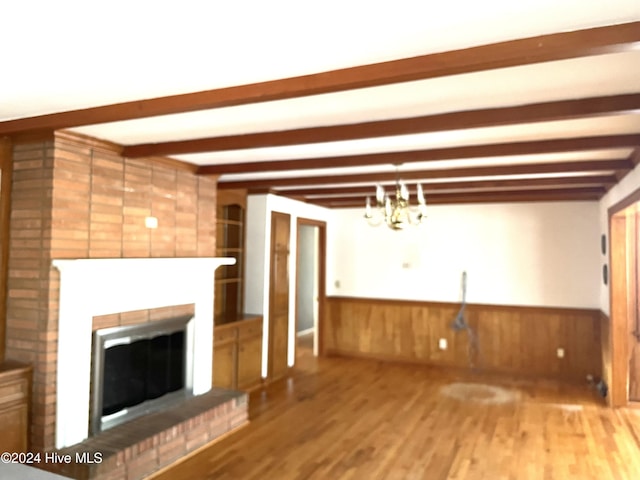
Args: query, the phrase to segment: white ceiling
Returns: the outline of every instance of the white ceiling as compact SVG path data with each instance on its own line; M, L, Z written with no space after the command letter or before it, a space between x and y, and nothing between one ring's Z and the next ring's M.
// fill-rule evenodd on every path
M321 95L163 116L83 127L75 130L93 136L105 136L121 145L164 141L168 138L183 139L329 125L336 123L336 117L342 123L355 123L393 118L404 118L453 111L543 102L571 98L579 98L637 92L640 72L640 45L638 50L602 56L561 61L473 73ZM230 152L231 158L223 155L183 157L186 161L202 164L223 160L235 160ZM317 155L306 146L307 157ZM287 157L287 152L273 152L279 156ZM576 86L575 78L587 79ZM252 154L246 160L255 159Z
M3 5L0 45L4 45L0 78L0 136L3 121L118 103L269 81L442 52L522 38L640 21L640 0L559 0L426 2L422 1L249 1L217 2L195 1L168 2L119 0L108 2L25 0ZM581 98L640 93L640 42L626 45L620 52L534 64L281 100L99 124L72 126L70 130L124 145L130 145L356 123ZM514 125L281 146L174 154L172 158L200 166L352 155L546 139L640 133L640 111L634 110L622 114ZM585 152L417 162L401 169L425 171L425 182L430 169L439 168L613 158L632 155L634 147L618 149ZM394 171L390 163L385 165L310 170L258 171L222 174L219 182L317 175L325 176Z

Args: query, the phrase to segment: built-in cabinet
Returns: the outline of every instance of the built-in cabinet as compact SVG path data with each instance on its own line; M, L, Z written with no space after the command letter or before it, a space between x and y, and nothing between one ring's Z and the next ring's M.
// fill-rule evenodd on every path
M244 290L245 232L246 190L219 190L217 199L216 248L218 256L236 258L236 265L219 267L216 271L215 288L215 313L213 371L213 386L241 390L249 390L262 384L262 331L263 317L259 315L247 314L243 312Z
M256 315L245 315L237 321L214 327L213 382L215 387L243 390L249 390L261 385L262 379L261 371L262 365L262 327L263 317Z
M31 367L14 362L6 361L0 365L0 423L3 432L0 436L0 452L26 452L28 448L29 408L32 372Z

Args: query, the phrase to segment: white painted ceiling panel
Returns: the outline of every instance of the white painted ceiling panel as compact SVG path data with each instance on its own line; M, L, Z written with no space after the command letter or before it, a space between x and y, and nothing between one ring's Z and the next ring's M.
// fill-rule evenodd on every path
M3 4L0 34L5 71L0 76L0 131L13 120L127 102L219 89L314 74L437 53L445 66L454 59L452 51L544 35L554 38L564 33L640 21L640 0L556 0L427 2L423 0L298 2L293 0L214 2L190 0L171 2L116 0L107 2L25 0ZM565 115L557 121L534 122L513 120L513 124L480 128L459 128L406 135L373 135L355 140L303 142L287 146L257 146L201 149L196 153L170 153L171 158L199 168L199 174L220 174L220 189L233 182L246 182L243 188L278 191L294 188L290 180L317 177L318 185L329 185L332 177L375 174L388 171L393 179L393 161L380 165L369 163L328 168L309 159L346 157L430 149L574 138L577 146L553 153L501 156L405 163L400 171L447 169L537 165L585 161L623 161L607 169L605 164L595 171L576 171L569 164L565 173L533 172L516 178L557 178L588 174L620 179L640 160L640 141L619 140L621 135L640 135L640 23L636 23L638 36L619 44L611 38L610 48L527 65L526 57L548 47L546 36L529 52L518 51L523 64L499 69L478 57L479 71L398 83L233 106L105 122L89 111L90 121L67 124L64 129L124 146L235 136L241 141L253 134L346 125L475 110L625 95L629 96L629 107L594 117ZM610 148L581 148L581 137L610 137ZM308 161L282 171L269 161ZM458 181L454 176L431 181ZM478 177L491 181L490 171ZM334 184L346 189L352 182ZM611 187L608 179L601 191Z

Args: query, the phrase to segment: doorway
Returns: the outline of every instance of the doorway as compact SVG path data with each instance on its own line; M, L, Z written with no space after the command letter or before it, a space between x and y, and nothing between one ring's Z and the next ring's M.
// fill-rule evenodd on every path
M321 351L321 334L322 316L325 293L325 245L326 223L298 217L297 224L296 309L295 362L299 367L305 360L315 358Z
M611 406L625 406L630 402L640 402L640 301L638 291L640 287L639 273L640 251L640 189L629 197L610 209L610 259L611 273L610 277L612 373L611 398Z

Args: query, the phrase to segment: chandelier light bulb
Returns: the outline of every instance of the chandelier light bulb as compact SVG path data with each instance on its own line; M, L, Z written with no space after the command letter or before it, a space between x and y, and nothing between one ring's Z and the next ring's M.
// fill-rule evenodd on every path
M377 204L380 208L384 203L385 194L384 189L381 185L377 185L376 190L376 200Z
M369 219L372 218L371 206L370 202L370 198L368 195L366 198L365 214L365 218Z
M399 186L400 196L401 199L407 202L409 201L409 192L407 186L403 183L405 182L399 182Z
M420 206L421 205L425 205L425 201L423 189L421 184L419 182L417 185L417 200Z

